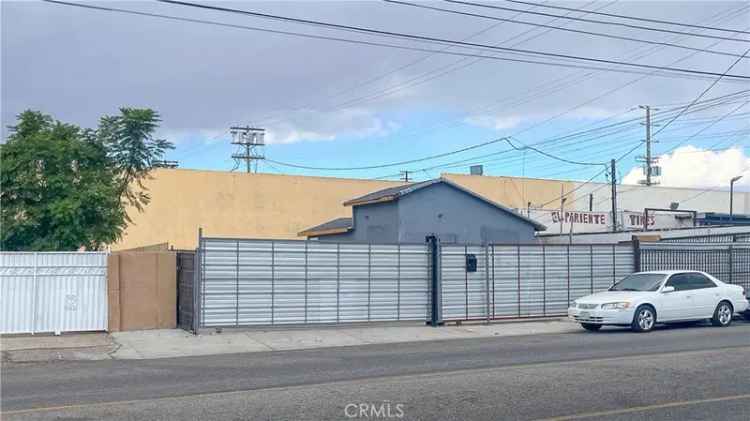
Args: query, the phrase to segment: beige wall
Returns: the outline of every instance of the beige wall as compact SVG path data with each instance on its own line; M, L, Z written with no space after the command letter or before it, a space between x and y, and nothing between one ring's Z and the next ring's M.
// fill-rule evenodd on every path
M119 252L108 255L108 286L109 316L108 331L112 332L132 330L176 328L176 252Z
M558 208L561 190L567 193L575 188L575 183L567 181L514 177L476 176L460 174L442 174L442 176L478 194L496 202L512 208L526 209L528 202L532 202L532 207L541 207L541 205L551 201L545 208ZM576 199L575 192L567 196L570 202Z
M153 178L145 183L153 200L141 214L133 210L129 212L133 222L127 229L122 240L112 246L113 250L128 249L166 242L178 249L192 249L196 247L199 226L203 228L204 236L247 237L288 239L297 237L298 232L334 218L351 216L351 208L342 206L343 201L383 188L395 186L398 182L299 176L171 169L158 169L153 174Z
M127 229L122 240L113 246L113 250L132 249L166 242L177 249L194 249L197 244L198 228L202 227L205 236L295 239L298 232L334 218L351 216L351 208L341 205L345 201L380 189L402 184L398 182L337 178L172 169L158 169L153 174L153 178L146 182L152 200L142 213L130 210L133 223ZM510 177L475 176L456 174L444 174L443 176L489 199L510 207L524 208L529 200L534 207L559 197L561 187L567 192L575 187L571 182ZM557 201L547 207L560 206Z

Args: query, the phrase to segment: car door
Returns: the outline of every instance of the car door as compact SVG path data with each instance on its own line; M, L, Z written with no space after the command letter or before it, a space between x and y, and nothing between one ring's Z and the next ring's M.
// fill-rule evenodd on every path
M700 273L691 273L689 276L690 280L689 283L691 288L694 307L690 318L703 319L712 317L715 309L720 299L720 292L718 287L711 279Z
M689 319L692 313L693 301L693 292L690 285L690 278L688 273L680 273L671 275L663 287L673 286L675 290L671 292L662 293L660 297L660 305L657 309L657 318L659 321L682 320Z

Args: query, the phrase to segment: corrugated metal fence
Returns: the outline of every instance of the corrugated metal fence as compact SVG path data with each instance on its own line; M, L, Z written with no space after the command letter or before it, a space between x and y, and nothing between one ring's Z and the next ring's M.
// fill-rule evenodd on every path
M1 252L0 257L0 334L79 331L102 331L107 329L107 253L55 252Z
M634 256L632 245L574 245L501 245L479 246L445 245L441 246L442 316L444 321L564 315L570 302L575 299L593 292L606 289L622 277L634 271ZM467 272L466 255L476 256L477 267L475 272Z
M661 243L725 243L736 242L745 243L750 242L750 233L729 233L727 234L714 234L695 236L674 237L660 240Z
M698 270L706 272L726 282L743 286L746 290L750 290L750 243L737 242L721 243L694 243L641 243L639 247L640 251L640 270Z
M431 253L427 244L363 244L305 241L201 238L199 251L196 304L198 311L196 328L294 324L338 323L406 320L429 321L432 315L430 298L432 282ZM563 315L571 300L611 286L616 280L634 271L633 247L629 244L621 245L498 245L483 246L443 245L438 248L436 281L439 289L439 309L444 321ZM476 271L467 271L467 254L476 258Z
M384 245L316 242L312 241L201 238L199 252L200 265L199 278L199 327L233 327L263 325L415 320L428 320L430 283L429 254L426 244L406 244Z

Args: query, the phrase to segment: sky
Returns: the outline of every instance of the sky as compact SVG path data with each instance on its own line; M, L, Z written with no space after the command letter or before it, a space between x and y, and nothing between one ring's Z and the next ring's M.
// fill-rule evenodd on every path
M415 181L435 177L444 172L466 173L470 164L483 164L485 174L605 181L604 164L617 157L617 176L627 184L643 178L636 157L645 153L644 105L653 106L653 156L660 156L663 185L721 189L734 175L748 175L737 183L740 189L750 189L750 162L746 149L750 127L749 81L726 77L675 73L479 48L371 35L157 2L88 2L84 4L221 23L232 27L81 8L38 1L0 2L2 27L1 106L4 139L17 114L27 109L41 110L62 121L94 128L100 116L117 113L118 107L153 107L163 118L158 135L176 144L165 158L179 161L180 167L231 171L235 166L228 128L236 124L263 127L267 132L262 172L347 177L397 179L405 169ZM750 76L750 59L740 57L750 46L750 35L622 19L505 1L490 4L519 11L498 10L441 1L417 4L496 18L468 16L380 1L214 2L210 5L470 43L718 73ZM593 1L544 4L740 30L750 31L750 2L697 1ZM626 23L687 33L678 34L523 13L527 11ZM501 21L497 17L679 46L657 45ZM272 33L268 29L398 46L394 48ZM727 99L686 107L699 97L703 101L735 94ZM466 151L433 159L419 159L462 149ZM360 170L336 171L332 168L380 167ZM511 61L507 59L553 63L557 65ZM511 136L513 144L500 139Z

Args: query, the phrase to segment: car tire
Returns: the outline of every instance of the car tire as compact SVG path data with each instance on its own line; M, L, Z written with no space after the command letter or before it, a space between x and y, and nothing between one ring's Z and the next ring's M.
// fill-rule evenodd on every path
M581 325L585 330L590 331L596 331L600 330L602 326L601 324L581 323Z
M717 306L714 312L711 322L713 326L721 327L725 327L729 326L732 322L733 315L734 311L732 305L726 301L721 301Z
M656 322L656 314L655 310L652 306L648 305L641 305L635 311L633 320L631 326L631 330L635 332L647 332L652 330Z

